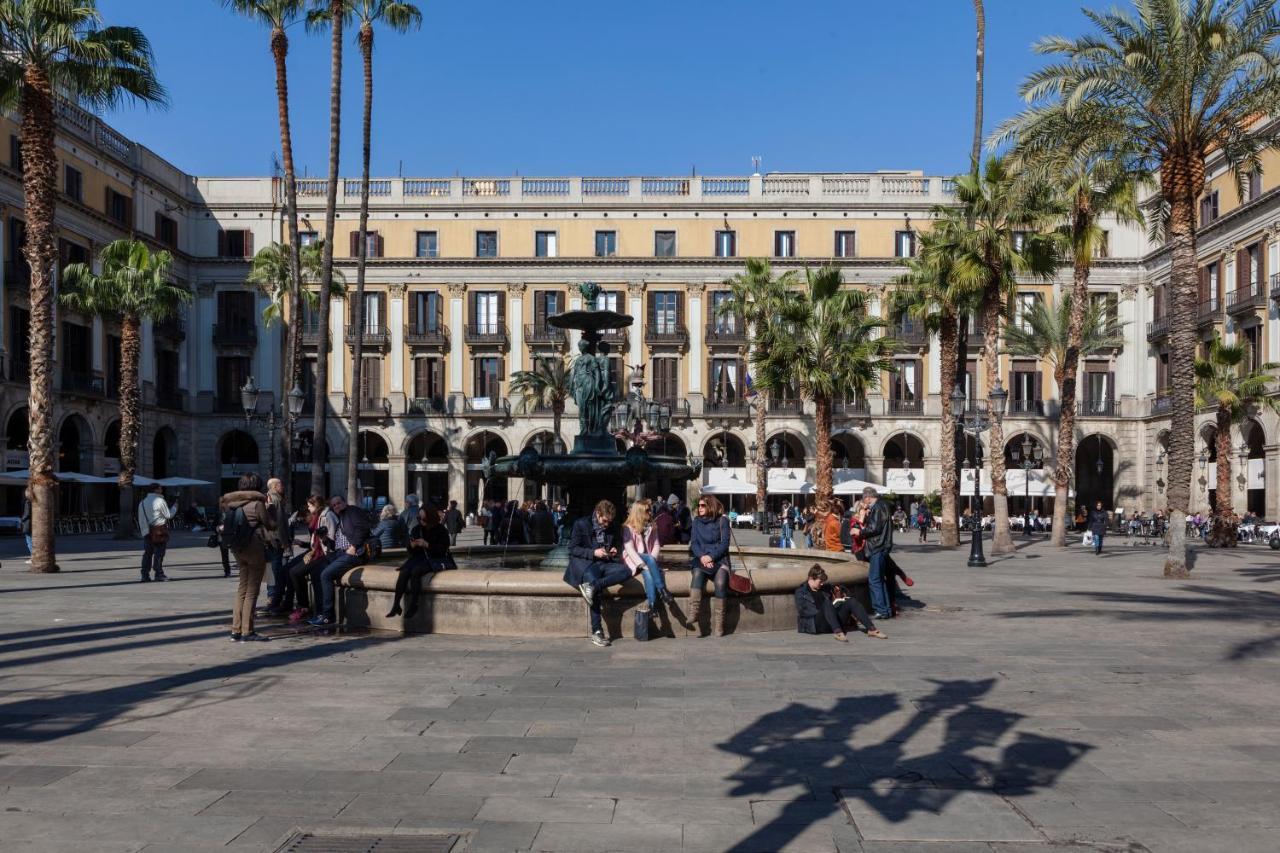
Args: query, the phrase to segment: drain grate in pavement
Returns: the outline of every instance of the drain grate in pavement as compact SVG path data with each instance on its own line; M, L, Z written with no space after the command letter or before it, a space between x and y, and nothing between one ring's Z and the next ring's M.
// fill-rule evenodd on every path
M300 831L279 848L278 853L449 853L458 839L458 835L405 835L371 834L355 835L315 834Z

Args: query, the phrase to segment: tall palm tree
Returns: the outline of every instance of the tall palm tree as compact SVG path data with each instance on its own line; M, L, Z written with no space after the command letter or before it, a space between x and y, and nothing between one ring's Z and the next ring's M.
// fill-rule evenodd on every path
M549 408L553 416L553 430L556 440L562 442L561 426L567 400L571 395L570 367L568 358L562 356L550 358L536 358L532 370L513 372L510 379L510 392L518 397L517 410L522 415L540 408Z
M1280 111L1280 52L1276 51L1280 32L1272 2L1257 0L1134 0L1134 14L1119 9L1085 13L1097 31L1078 38L1052 37L1039 42L1037 51L1060 58L1027 78L1021 90L1031 106L1004 126L1004 133L1016 132L1021 145L1049 149L1064 142L1050 137L1059 115L1073 121L1074 138L1089 139L1115 156L1159 174L1160 199L1167 208L1166 232L1171 262L1170 370L1174 376L1190 376L1194 371L1198 290L1196 246L1196 205L1205 185L1206 160L1218 151L1242 187L1245 172L1258 168L1260 152L1280 142L1280 130L1257 119ZM1188 577L1184 521L1189 509L1194 450L1194 390L1191 383L1177 383L1171 390L1171 424L1169 442L1169 548L1164 567L1166 577Z
M980 288L984 337L983 364L989 390L1000 386L999 365L999 341L1002 321L1017 292L1019 277L1051 278L1056 268L1058 257L1056 238L1041 232L1056 209L1045 192L1017 180L1001 158L989 158L984 170L955 178L957 206L943 211L936 227L937 247L953 257L952 275L967 288ZM1005 482L1003 427L1001 416L993 416L990 423L990 459L995 520L992 553L1008 553L1014 549L1008 525L1007 486Z
M327 8L327 23L331 33L330 54L331 67L329 117L329 157L320 287L320 302L317 319L319 333L317 351L316 378L316 401L312 427L314 439L311 470L311 494L324 494L327 460L328 363L332 345L330 323L334 270L333 246L339 173L341 122L341 92L344 19L345 21L345 0L314 0L316 8ZM356 437L353 433L349 444L353 448Z
M301 328L303 311L293 315L292 294L291 247L273 241L254 255L246 281L257 286L269 301L261 314L266 328L284 320L287 315L296 317L294 324ZM306 312L316 312L320 302L319 294L309 286L320 280L322 265L322 240L302 248L300 253L302 285L299 295ZM336 299L346 297L345 276L335 269L331 292ZM300 374L294 382L295 387L301 383Z
M59 165L55 150L55 110L57 98L69 98L92 107L114 107L129 99L146 104L164 104L166 92L156 78L150 43L138 28L104 26L94 0L0 0L0 35L5 45L0 54L0 108L20 113L26 243L23 253L30 269L30 332L29 445L32 499L32 572L57 572L54 543L55 491L52 381L54 328L54 291L52 276L57 257L55 216Z
M957 384L957 354L959 326L977 308L979 291L953 275L954 258L949 252L949 247L936 233L928 232L920 235L920 250L917 257L905 261L908 271L899 278L890 299L890 313L896 317L908 317L938 336L942 414L941 423L941 538L943 546L952 547L959 545L957 504L958 488L956 438L957 413L952 408L951 391Z
M986 20L983 0L973 0L975 15L976 45L975 116L971 158L971 169L976 170L980 162L983 131L984 89L985 41Z
M756 331L755 345L761 354L756 384L772 392L792 386L815 404L816 476L815 493L818 501L830 500L833 488L831 434L833 400L841 396L861 397L878 385L881 373L894 370L892 357L897 343L881 334L885 323L868 313L866 293L844 287L840 269L828 266L815 270L806 268L804 288L786 294L775 317L762 329Z
M1216 503L1210 542L1220 545L1235 541L1235 527L1231 522L1232 511L1231 462L1232 455L1231 426L1242 422L1253 410L1263 407L1280 413L1280 398L1272 396L1276 379L1273 372L1280 367L1280 363L1264 363L1256 367L1252 366L1252 354L1247 343L1224 344L1216 333L1209 344L1207 358L1197 358L1195 364L1195 401L1197 408L1213 407L1215 413L1216 437Z
M176 315L192 298L190 291L168 278L173 257L166 251L152 253L143 241L119 240L106 245L99 254L101 273L95 274L87 264L70 264L64 271L59 301L70 309L105 318L119 318L121 325L121 353L119 403L121 420L119 485L121 496L116 538L133 538L133 510L132 489L136 468L140 415L140 389L139 372L142 320L162 321Z
M414 4L397 0L345 0L343 5L350 24L358 22L357 42L361 52L363 73L362 158L362 169L355 305L351 317L354 335L351 374L351 394L358 402L350 407L348 432L352 436L359 436L360 398L364 328L364 303L367 244L366 236L369 212L369 194L373 89L374 24L383 23L396 32L402 33L421 26L422 15ZM347 478L348 500L354 503L359 499L356 455L349 452L347 460ZM319 7L311 15L312 21L325 21L337 8Z
M302 335L300 327L302 312L302 262L299 236L296 177L291 134L287 68L289 41L286 30L301 19L307 8L307 0L222 0L226 7L267 27L269 31L269 46L275 67L275 82L284 179L285 210L288 244L287 250L288 274L287 298L289 305L286 338L285 370L282 374L281 398L301 382L302 358ZM292 471L292 422L286 418L283 449L285 471Z
M754 368L765 356L760 345L762 338L756 336L757 330L763 329L774 319L787 292L795 285L797 277L796 271L788 271L775 278L768 260L759 258L747 258L744 272L725 280L725 284L729 287L729 297L720 303L718 310L721 317L732 317L744 324L748 333L752 335L752 346L745 354ZM756 460L757 507L764 509L767 490L766 418L770 390L761 387L754 413L755 443L760 452ZM761 526L764 524L764 513L760 511Z

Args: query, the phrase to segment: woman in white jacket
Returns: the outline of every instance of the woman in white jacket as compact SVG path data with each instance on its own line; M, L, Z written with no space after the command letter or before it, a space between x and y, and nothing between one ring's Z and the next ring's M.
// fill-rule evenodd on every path
M639 500L633 503L623 526L623 544L622 559L634 576L641 576L645 589L649 607L653 609L659 597L669 606L674 598L666 588L664 574L657 561L660 546L655 528L651 523L651 501Z

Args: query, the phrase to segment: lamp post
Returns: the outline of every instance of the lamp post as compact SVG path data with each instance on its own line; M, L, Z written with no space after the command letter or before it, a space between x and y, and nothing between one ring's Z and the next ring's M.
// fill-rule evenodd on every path
M1043 451L1038 444L1033 442L1029 435L1024 435L1024 439L1019 446L1015 445L1011 451L1012 457L1015 464L1021 463L1024 473L1024 536L1028 537L1032 536L1030 514L1029 489L1030 470L1040 467L1043 459Z
M247 426L259 420L265 424L269 434L269 476L275 477L275 461L276 437L278 426L274 404L265 414L257 412L261 393L255 382L254 377L250 376L245 384L240 390L242 406ZM296 385L287 396L285 416L291 429L301 411L304 401L304 394Z
M955 420L963 436L974 438L974 459L972 464L967 455L962 464L962 468L967 471L972 470L974 478L973 494L970 498L970 513L971 547L967 565L971 567L986 567L982 543L982 532L980 488L982 465L980 434L990 428L989 410L993 414L998 408L1001 415L1008 394L998 385L991 393L991 400L984 408L983 401L975 401L972 406L966 406L966 395L958 383L951 394L953 412L963 413Z
M1158 491L1163 492L1163 469L1166 458L1166 451L1161 447L1156 457L1155 462L1157 477L1157 487Z

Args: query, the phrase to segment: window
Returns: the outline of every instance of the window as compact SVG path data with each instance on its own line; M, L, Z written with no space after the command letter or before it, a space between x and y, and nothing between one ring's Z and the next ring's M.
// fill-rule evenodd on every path
M680 392L679 385L679 359L668 357L660 357L650 360L652 388L652 396L655 401L662 402L671 402L679 399Z
M222 291L217 293L217 322L220 328L226 331L256 328L255 317L255 294L247 291Z
M680 293L668 291L666 292L653 292L649 294L649 315L648 319L650 330L656 334L665 335L674 335L680 331L681 319Z
M1203 226L1212 222L1218 218L1219 214L1219 198L1218 191L1214 190L1203 197L1200 203L1200 225Z
M299 246L304 248L315 244L319 242L318 232L314 231L299 231Z
M917 359L898 359L894 361L897 369L892 376L890 388L891 410L897 412L918 412L921 408L921 384L920 380L921 362Z
M69 165L64 165L64 190L66 195L77 202L83 202L83 175L79 170Z
M1110 238L1110 230L1102 230L1094 244L1093 249L1093 257L1103 259L1110 257L1110 248L1109 244Z
M617 236L616 231L595 231L595 257L611 257L617 254Z
M1026 330L1030 328L1029 318L1031 313L1042 300L1040 293L1021 292L1017 294L1016 301L1014 319L1015 324L1019 329Z
M64 377L70 375L87 380L91 371L91 327L71 322L62 322L61 346Z
M1015 252L1023 252L1026 243L1028 232L1024 231L1015 231L1013 235L1013 247Z
M558 257L558 233L554 231L537 231L535 234L535 256L543 258L553 258Z
M1251 294L1257 295L1261 285L1261 264L1262 260L1260 243L1256 243L1246 248L1247 258L1247 270L1249 290Z
M1156 397L1166 397L1169 391L1169 352L1166 350L1161 350L1157 356L1156 375Z
M1106 362L1087 362L1085 366L1085 414L1100 415L1114 414L1115 406L1115 378Z
M1114 293L1091 293L1090 298L1091 304L1095 306L1106 323L1113 326L1118 324L1118 295Z
M363 317L363 327L366 334L371 333L379 334L385 332L386 311L385 306L385 294L365 292L364 296Z
M240 390L248 379L252 369L252 358L245 356L232 356L230 357L217 357L216 362L217 387L216 392L216 410L223 412L242 412Z
M716 358L711 360L710 388L713 402L720 404L729 404L738 402L741 391L740 378L742 364L738 359L724 358Z
M124 194L118 192L111 187L106 187L104 211L107 216L119 224L127 226L131 225L132 199Z
M498 255L498 236L496 231L476 231L476 258L496 258Z
M1220 281L1221 263L1215 262L1202 267L1199 274L1199 302L1201 306L1205 306L1211 311L1218 311L1221 288ZM1160 319L1167 313L1164 309L1164 301L1165 293L1162 285L1155 291L1158 297L1155 315L1156 319Z
M411 333L424 334L442 331L443 323L443 301L439 292L435 291L417 291L409 294L408 304L409 329Z
M418 399L431 401L437 409L442 408L445 391L443 378L444 370L444 360L440 358L418 358L414 360L413 385L413 396Z
M1261 329L1260 325L1254 325L1246 327L1242 330L1248 350L1248 357L1251 370L1256 371L1260 369L1262 364L1262 346L1260 334Z
M382 358L374 356L366 356L361 359L360 406L362 411L374 411L382 409Z
M418 231L416 234L416 243L415 256L419 258L435 258L439 256L438 237L436 231Z
M365 252L367 258L378 258L383 256L383 242L379 232L375 231L365 231L364 235L365 239ZM358 257L360 249L360 231L351 231L349 237L349 251L351 257Z
M789 258L796 256L796 237L794 231L775 231L774 236L774 256L780 258Z
M895 257L914 257L916 252L916 236L914 231L909 230L895 231Z
M534 295L535 328L541 330L547 328L547 317L563 312L563 294L558 291L537 291Z
M715 232L715 257L727 258L732 257L736 257L736 232L732 230L719 230Z
M501 333L504 320L504 301L502 293L490 291L480 291L472 294L472 324L475 332L484 335L495 335Z
M176 220L157 212L155 216L155 236L159 242L174 249L178 248L178 224Z
M847 258L851 258L856 256L856 232L852 231L835 231L834 257Z
M1012 414L1040 414L1041 375L1035 362L1027 361L1015 361L1012 365L1010 379L1010 404Z
M218 256L224 258L246 258L253 256L253 237L251 232L246 229L219 230L218 239Z
M1243 201L1251 201L1258 198L1262 193L1262 177L1261 172L1254 170L1248 173L1246 177L1245 197Z
M655 242L654 257L676 257L676 231L655 231Z
M63 270L71 264L90 264L90 253L87 247L61 238L58 243L59 261L59 270Z
M20 137L11 133L9 143L9 164L12 170L19 173L23 172L23 163Z
M732 313L724 313L723 307L731 300L731 293L727 291L713 291L710 295L711 322L714 330L718 333L725 333L736 332L740 325L740 318Z
M493 401L500 397L501 390L502 368L502 359L498 357L487 356L474 359L474 372L473 395L481 400Z
M618 311L619 301L620 303L618 292L602 291L597 295L595 310L599 310Z

